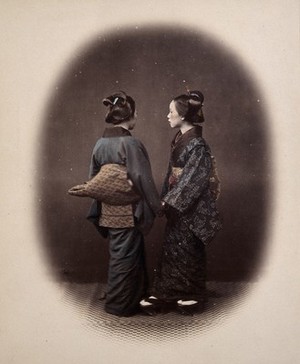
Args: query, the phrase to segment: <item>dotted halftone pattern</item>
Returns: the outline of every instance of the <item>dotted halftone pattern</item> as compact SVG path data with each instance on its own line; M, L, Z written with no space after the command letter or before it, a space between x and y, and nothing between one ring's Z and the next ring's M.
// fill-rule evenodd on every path
M167 341L174 341L188 339L195 335L204 334L221 324L235 313L236 309L243 304L244 299L252 288L253 283L245 282L208 282L207 286L209 294L208 303L205 312L196 314L193 316L185 316L175 312L171 312L154 316L149 316L141 313L131 317L119 317L108 314L104 311L104 301L100 299L106 287L102 284L92 284L62 283L60 285L63 290L63 302L76 308L74 312L80 314L83 320L83 324L88 330L92 330L96 333L110 337L114 340L126 341L132 344L142 341L155 344L162 344Z

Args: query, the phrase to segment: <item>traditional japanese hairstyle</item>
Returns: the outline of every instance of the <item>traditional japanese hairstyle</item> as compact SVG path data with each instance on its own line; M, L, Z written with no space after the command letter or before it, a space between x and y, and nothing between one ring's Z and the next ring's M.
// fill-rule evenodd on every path
M189 91L188 89L187 94L181 95L173 99L177 111L180 116L185 120L193 124L197 124L202 123L205 121L202 109L203 105L204 98L203 94L199 91Z
M132 97L128 96L125 92L120 91L104 99L103 100L103 104L108 107L108 111L106 115L105 120L107 123L118 124L123 122L128 121L134 117L135 111L135 102Z

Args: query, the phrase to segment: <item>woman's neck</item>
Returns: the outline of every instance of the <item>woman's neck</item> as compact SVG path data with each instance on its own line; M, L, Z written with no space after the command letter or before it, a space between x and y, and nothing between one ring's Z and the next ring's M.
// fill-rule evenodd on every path
M114 127L121 127L127 130L129 130L129 125L125 123L121 123L121 124L114 125Z
M183 134L185 133L194 127L194 125L190 124L185 124L181 126L180 129L181 133Z

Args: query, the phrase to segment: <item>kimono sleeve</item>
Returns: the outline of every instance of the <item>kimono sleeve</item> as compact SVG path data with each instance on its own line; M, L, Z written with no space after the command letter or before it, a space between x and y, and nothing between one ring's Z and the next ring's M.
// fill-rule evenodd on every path
M136 140L126 145L127 172L129 177L132 181L134 185L138 190L140 194L144 197L147 203L153 212L156 213L161 210L161 204L158 192L153 179L151 167L147 151L141 142Z
M87 216L86 217L96 228L101 234L103 237L107 237L107 229L104 228L99 226L99 219L101 212L101 203L95 199L93 199L93 201L91 205ZM98 149L99 144L98 141L93 149L93 150L90 163L89 172L89 179L93 178L99 171L101 167L96 157L96 152Z
M89 172L89 179L90 179L96 175L100 170L101 167L98 161L97 162L96 154L99 144L99 142L98 141L93 149L93 150L90 163Z
M169 163L166 175L163 182L161 194L161 198L162 198L167 194L169 187L169 179L171 172L172 168L171 166L171 162L169 162Z
M163 199L166 203L181 212L183 212L193 205L199 198L204 189L208 188L211 165L211 161L210 154L203 145L197 145L189 153L188 159L184 167L181 175L177 183L166 195Z

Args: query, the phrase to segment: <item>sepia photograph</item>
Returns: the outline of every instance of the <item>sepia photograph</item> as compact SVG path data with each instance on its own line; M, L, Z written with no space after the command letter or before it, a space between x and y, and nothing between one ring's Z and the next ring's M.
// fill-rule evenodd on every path
M1 363L189 363L296 363L300 358L297 342L300 299L297 236L299 211L296 186L299 77L299 4L292 0L285 4L275 1L193 1L115 1L57 2L17 1L2 5L2 90L1 153L3 205L1 276L3 295L1 302L2 347Z

